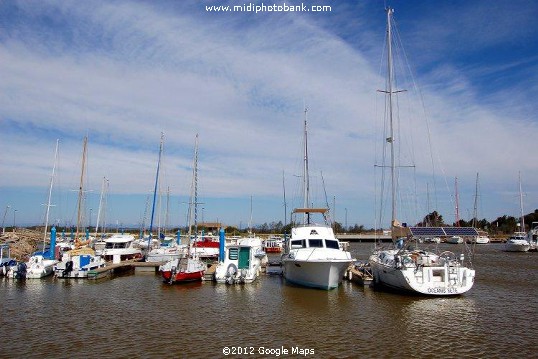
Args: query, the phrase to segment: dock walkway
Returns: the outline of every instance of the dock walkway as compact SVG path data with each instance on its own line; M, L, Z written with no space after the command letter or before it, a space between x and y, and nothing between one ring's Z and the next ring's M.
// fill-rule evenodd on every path
M132 270L138 267L147 268L154 268L155 272L165 262L147 262L133 261L129 260L127 261L123 261L119 263L109 263L104 267L89 271L88 274L88 279L92 279L94 280L106 277L114 273L123 272L127 271Z

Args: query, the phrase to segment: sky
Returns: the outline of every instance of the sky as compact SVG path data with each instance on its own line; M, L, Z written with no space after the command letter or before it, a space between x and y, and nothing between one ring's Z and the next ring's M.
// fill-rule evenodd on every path
M49 221L63 225L76 223L78 191L81 173L83 137L89 137L84 182L84 221L95 226L104 176L108 182L107 202L100 217L110 226L136 226L150 221L161 133L164 137L155 225L184 226L191 188L195 136L199 133L198 183L198 221L217 221L239 227L289 220L291 210L302 205L303 127L307 107L309 165L312 206L330 206L333 218L344 225L387 226L387 200L379 194L389 189L387 177L383 178L384 115L385 57L386 4L395 9L394 17L405 56L400 58L413 75L397 82L398 104L396 147L404 155L398 156L399 215L403 221L413 222L435 209L450 223L455 219L456 192L460 218L469 219L475 214L491 221L502 215L520 216L520 198L526 214L538 208L538 170L536 155L538 75L538 4L532 1L373 1L315 0L267 2L263 5L299 4L331 7L319 12L233 11L207 11L210 6L241 5L243 10L262 5L262 1L214 0L154 1L0 1L0 212L4 226L42 224L54 167ZM59 139L59 160L55 161L55 140Z

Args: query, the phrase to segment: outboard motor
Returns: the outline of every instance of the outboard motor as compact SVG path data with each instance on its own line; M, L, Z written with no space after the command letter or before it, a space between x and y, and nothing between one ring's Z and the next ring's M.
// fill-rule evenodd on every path
M26 279L26 270L27 268L26 263L22 262L17 265L17 272L15 276L16 279Z
M73 261L71 260L69 261L67 261L66 264L65 268L62 272L62 276L64 277L68 275L73 269Z

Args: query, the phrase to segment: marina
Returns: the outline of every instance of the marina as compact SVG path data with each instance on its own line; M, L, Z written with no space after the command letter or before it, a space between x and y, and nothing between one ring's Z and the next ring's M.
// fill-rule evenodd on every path
M6 169L1 187L3 212L0 245L1 358L218 358L222 357L403 358L536 358L538 214L536 207L536 169L523 160L516 172L513 158L528 158L533 141L519 136L534 125L525 86L516 87L514 80L532 83L532 52L516 51L510 61L492 51L505 47L511 55L517 41L505 35L505 43L484 37L485 17L502 26L496 16L458 18L478 11L459 3L453 11L444 6L404 6L400 33L391 4L372 12L374 5L347 2L306 8L301 16L288 4L270 5L265 18L243 17L249 6L201 5L196 2L146 3L128 2L93 9L65 4L0 6L7 31L0 41L0 53L7 64L4 107ZM511 212L510 177L519 174L519 217L494 214ZM51 173L44 155L53 134L57 136ZM469 176L476 172L471 216ZM98 207L93 192L97 177L102 184ZM514 21L511 28L499 28L498 35L511 34L520 24ZM302 95L303 127L299 133L299 95ZM46 202L37 198L48 177ZM80 163L74 142L83 135ZM479 169L486 181L483 195L479 189ZM433 7L445 14L432 24ZM249 225L244 207L250 195ZM378 47L382 54L380 63L372 56ZM409 53L403 42L412 41Z
M461 296L445 298L404 295L360 285L345 279L337 289L329 291L301 287L289 284L280 275L262 275L253 283L234 286L207 281L168 286L153 270L128 272L97 281L57 279L51 276L41 280L19 281L0 278L1 324L4 329L2 351L12 357L34 357L44 353L59 358L84 356L91 347L93 355L104 357L223 357L223 348L241 347L254 350L259 358L258 350L269 350L284 349L302 348L315 351L310 357L484 357L533 357L538 306L535 300L538 265L534 253L504 253L501 243L478 246L473 262L477 271L476 283L470 291ZM350 243L350 251L355 258L365 260L373 249L373 243ZM45 334L53 324L54 335L30 335L28 329L31 322L32 330ZM181 328L189 340L177 340L178 330L167 330L173 327ZM428 331L434 331L440 335L429 335ZM270 256L271 263L279 257Z

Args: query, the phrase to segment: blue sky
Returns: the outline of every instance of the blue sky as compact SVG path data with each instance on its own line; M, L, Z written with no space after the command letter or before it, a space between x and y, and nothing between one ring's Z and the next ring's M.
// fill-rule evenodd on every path
M53 194L51 220L69 224L76 220L76 190L80 174L83 136L89 136L86 220L95 222L102 177L109 178L107 223L131 225L141 222L153 187L161 131L165 136L161 189L170 188L169 225L185 225L195 133L200 135L199 194L205 220L245 227L249 220L252 195L254 224L284 220L283 183L284 173L288 212L302 203L300 185L303 106L309 107L309 139L313 200L318 206L325 203L322 179L337 221L374 226L380 178L373 165L380 160L382 96L375 91L384 87L383 62L385 27L384 1L302 1L308 5L331 5L330 13L226 13L206 12L205 5L245 5L246 1L2 1L0 7L0 207L2 216L7 205L6 225L42 223L54 155L55 140L60 139L59 163ZM405 138L414 138L414 191L419 208L402 220L412 222L435 208L450 222L454 217L454 177L458 177L460 217L468 219L473 213L476 172L480 174L478 217L492 220L503 214L519 216L518 171L522 178L524 209L526 213L538 208L538 168L533 157L536 152L538 76L537 25L538 5L530 1L388 1L394 9L399 33L424 103L425 125L412 122Z

